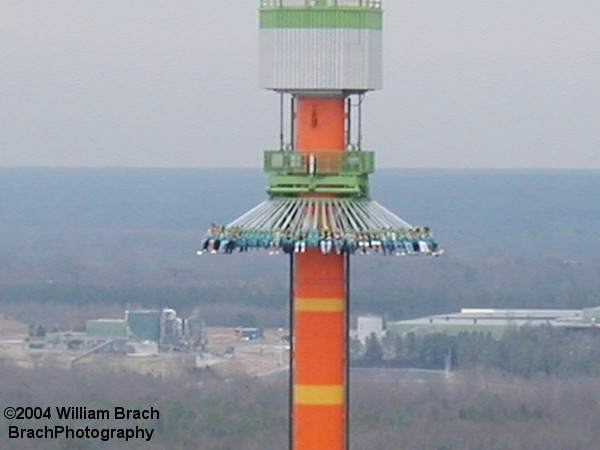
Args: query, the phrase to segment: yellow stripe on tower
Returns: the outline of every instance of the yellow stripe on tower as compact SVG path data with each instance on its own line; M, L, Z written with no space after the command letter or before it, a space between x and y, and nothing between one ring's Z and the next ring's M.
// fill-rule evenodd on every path
M344 403L345 391L343 385L297 385L294 386L294 404L311 405L339 405Z
M294 298L294 310L298 312L343 312L345 309L345 299L338 299L336 298L332 299L328 298L324 299L316 298Z

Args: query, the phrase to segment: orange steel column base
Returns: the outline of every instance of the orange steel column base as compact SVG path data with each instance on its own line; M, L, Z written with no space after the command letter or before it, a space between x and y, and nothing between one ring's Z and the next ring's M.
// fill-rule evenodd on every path
M304 253L296 253L294 266L293 315L294 338L292 359L293 381L293 397L292 430L294 450L344 450L346 443L346 313L347 309L346 274L344 256L333 253L324 255L317 249L311 248Z

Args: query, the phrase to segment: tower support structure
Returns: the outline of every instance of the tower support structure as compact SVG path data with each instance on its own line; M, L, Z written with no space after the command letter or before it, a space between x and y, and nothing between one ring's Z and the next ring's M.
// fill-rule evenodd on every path
M293 339L290 369L292 384L291 427L292 446L293 450L324 449L346 449L347 397L347 334L348 294L346 290L348 274L344 256L335 254L324 255L317 249L311 249L304 253L295 255L293 296L291 307L293 311Z
M428 227L414 227L369 198L368 175L374 171L374 152L362 150L362 99L366 92L382 88L382 0L260 0L260 85L281 94L280 149L264 151L264 168L269 176L268 199L225 226L213 224L207 232L199 254L245 252L252 249L268 249L271 254L283 253L292 255L290 300L291 336L290 373L290 450L348 450L348 375L349 261L352 254L413 255L437 255L442 254ZM291 95L290 141L286 146L283 131L283 95Z
M348 380L347 330L348 296L346 291L348 273L343 254L330 251L326 253L320 248L310 248L295 255L293 294L291 301L294 327L290 369L292 384L291 426L292 450L303 450L323 448L343 450L347 446L346 425L348 418L348 401L346 397ZM345 100L343 96L323 97L298 96L295 122L297 152L313 157L314 170L324 164L328 153L343 152L345 148L346 122ZM304 197L335 198L337 194L325 193L307 193ZM328 160L330 165L336 162L334 158ZM319 228L325 233L325 226L321 224Z

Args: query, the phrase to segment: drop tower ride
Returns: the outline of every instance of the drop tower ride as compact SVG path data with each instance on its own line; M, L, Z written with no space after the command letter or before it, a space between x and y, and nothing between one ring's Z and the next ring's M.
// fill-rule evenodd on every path
M290 362L290 450L343 450L348 448L348 390L349 262L352 254L413 255L439 255L438 246L427 227L414 227L372 200L369 195L368 175L374 171L374 152L362 149L362 104L366 92L382 88L382 5L380 0L260 0L260 85L280 94L280 149L264 151L264 169L269 174L268 199L226 226L211 225L199 253L232 253L261 249L290 255L290 324L292 340ZM290 135L287 143L284 130Z

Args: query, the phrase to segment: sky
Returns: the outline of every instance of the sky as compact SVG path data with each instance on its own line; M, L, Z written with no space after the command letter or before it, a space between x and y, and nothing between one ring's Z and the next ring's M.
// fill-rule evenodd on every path
M277 94L258 88L258 0L0 0L0 166L105 167L261 167L263 150L278 148L279 102ZM384 90L367 94L363 111L364 148L377 152L377 167L430 168L501 168L600 169L600 3L596 0L487 0L420 1L384 0Z

